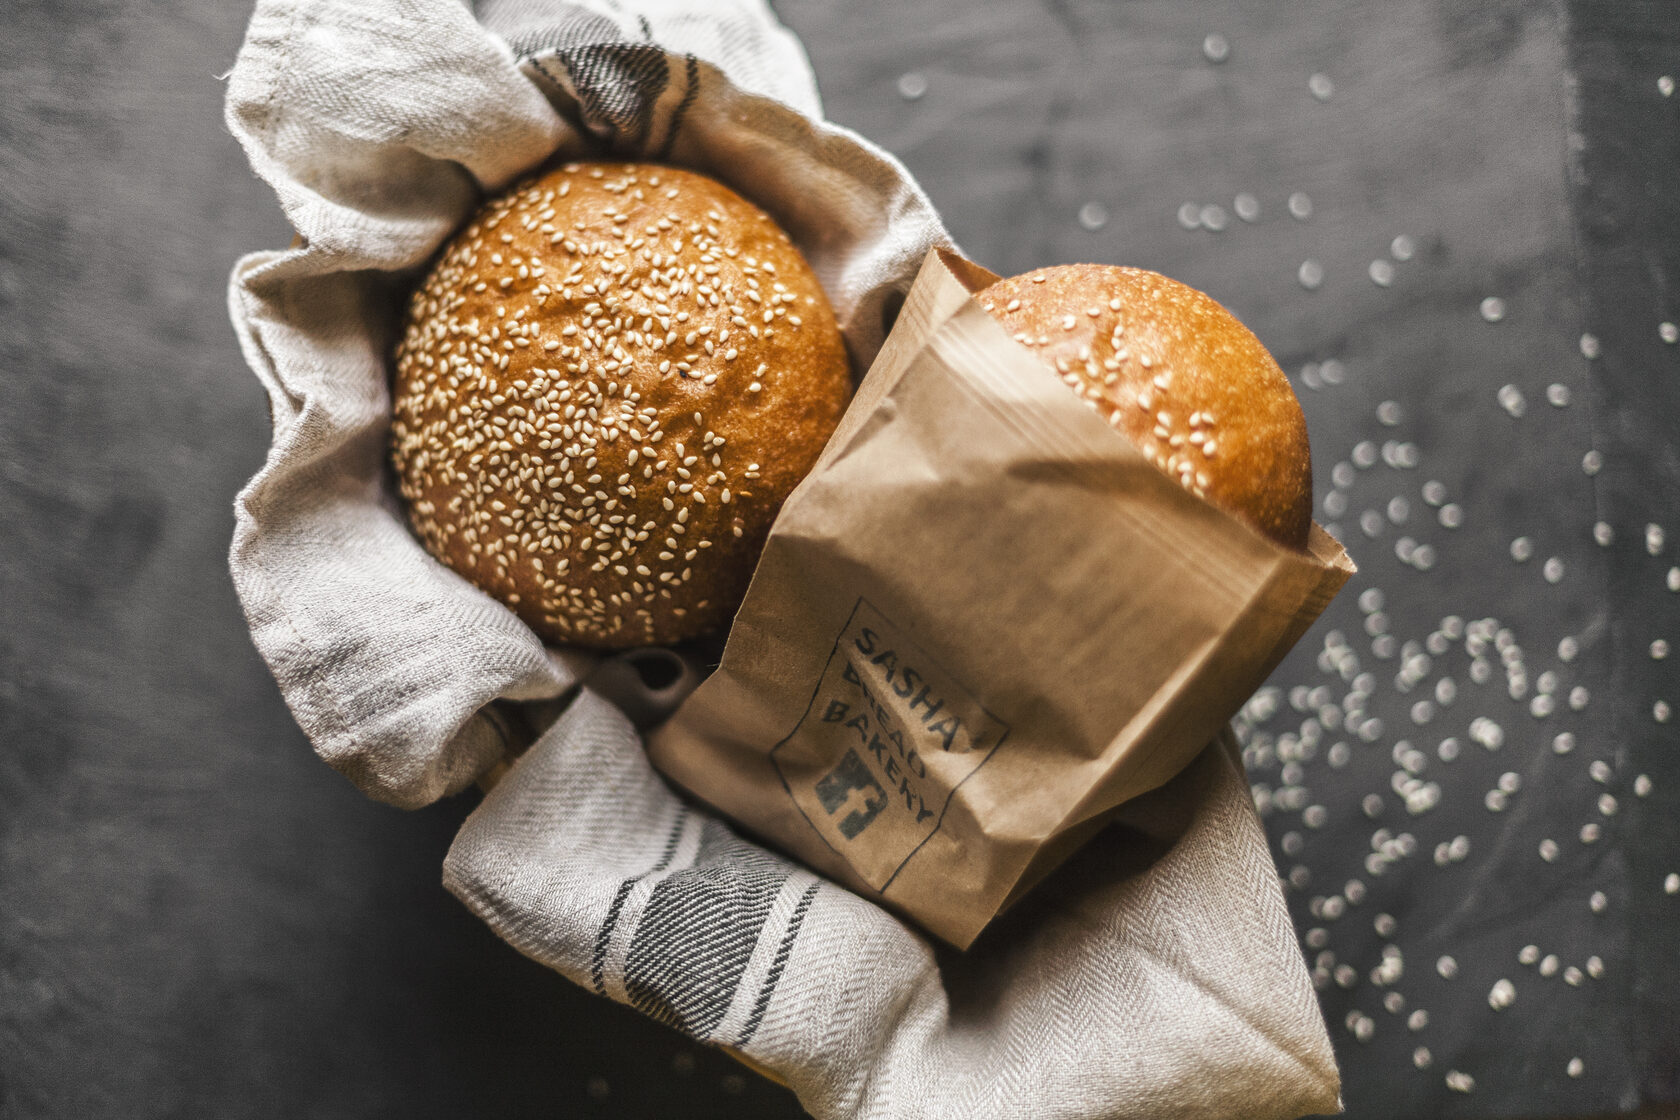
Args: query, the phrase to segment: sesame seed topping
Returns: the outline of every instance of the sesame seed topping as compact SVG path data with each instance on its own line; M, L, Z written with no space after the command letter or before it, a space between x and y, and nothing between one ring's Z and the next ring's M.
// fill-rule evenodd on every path
M738 489L739 479L761 476L757 462L743 471L731 437L752 452L751 433L712 405L764 392L768 361L746 378L721 363L782 353L777 330L802 324L789 310L801 297L780 282L759 295L761 281L778 273L769 255L791 252L786 240L745 257L733 229L759 237L762 228L725 215L724 203L689 209L694 219L660 211L691 189L689 175L622 165L593 166L581 180L575 212L556 210L582 165L573 165L492 201L448 246L411 302L409 322L396 354L391 453L414 528L430 550L510 606L551 640L643 644L676 619L705 619L716 596L682 598L679 586L701 584L689 562L729 527L732 542L766 524L779 499ZM661 523L697 541L684 557L657 549ZM749 308L772 301L760 331ZM785 407L776 393L754 409ZM657 205L646 189L666 184Z

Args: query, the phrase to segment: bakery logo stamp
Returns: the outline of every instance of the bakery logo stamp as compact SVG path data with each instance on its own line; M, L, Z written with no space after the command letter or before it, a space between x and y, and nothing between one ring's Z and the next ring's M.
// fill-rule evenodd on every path
M771 750L770 756L795 804L821 837L876 891L885 891L902 868L940 827L953 792L978 769L1006 738L1010 728L868 601L860 598L837 638L804 715L790 735Z
M823 810L837 821L839 831L848 840L853 839L876 818L887 803L886 793L855 750L848 750L838 766L816 782L814 789ZM849 810L842 815L842 808Z

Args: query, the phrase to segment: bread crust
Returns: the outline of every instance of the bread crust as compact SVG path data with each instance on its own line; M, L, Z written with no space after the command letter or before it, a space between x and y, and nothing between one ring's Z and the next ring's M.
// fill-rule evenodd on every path
M412 299L395 359L391 456L412 525L431 554L505 604L548 642L606 648L675 643L727 624L744 593L771 523L785 498L814 463L851 395L849 366L836 320L810 267L771 218L721 184L691 172L646 163L573 163L539 174L492 200L447 245Z
M1050 365L1067 384L1170 477L1289 548L1305 549L1311 521L1312 495L1310 452L1303 412L1285 374L1258 339L1215 300L1193 288L1151 271L1110 265L1076 264L1041 269L1000 281L980 291L976 297L1013 337Z

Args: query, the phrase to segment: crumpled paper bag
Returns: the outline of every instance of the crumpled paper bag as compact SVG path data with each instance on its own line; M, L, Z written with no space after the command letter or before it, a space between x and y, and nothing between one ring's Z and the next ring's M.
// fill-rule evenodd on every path
M961 948L1107 821L1114 809L1178 774L1239 709L1350 576L1354 567L1338 543L1314 524L1306 552L1282 546L1187 490L1151 463L999 325L972 294L998 278L948 251L931 250L891 334L819 462L779 511L716 672L647 741L654 766L689 792L818 870Z

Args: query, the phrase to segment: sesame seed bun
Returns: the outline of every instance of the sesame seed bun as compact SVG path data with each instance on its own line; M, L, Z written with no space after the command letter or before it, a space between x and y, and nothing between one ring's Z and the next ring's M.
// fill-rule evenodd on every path
M1150 461L1192 491L1290 548L1305 549L1312 509L1310 454L1304 416L1287 377L1257 338L1210 296L1149 270L1080 263L1043 269L997 282L976 294L981 303L1017 340L1035 352L1100 415L1132 441Z
M606 648L678 642L726 626L743 595L772 520L786 497L815 461L851 395L850 370L834 316L809 266L772 219L721 184L694 173L646 163L568 164L528 180L489 202L447 246L411 301L393 381L392 459L412 524L430 553L505 604L548 642Z

